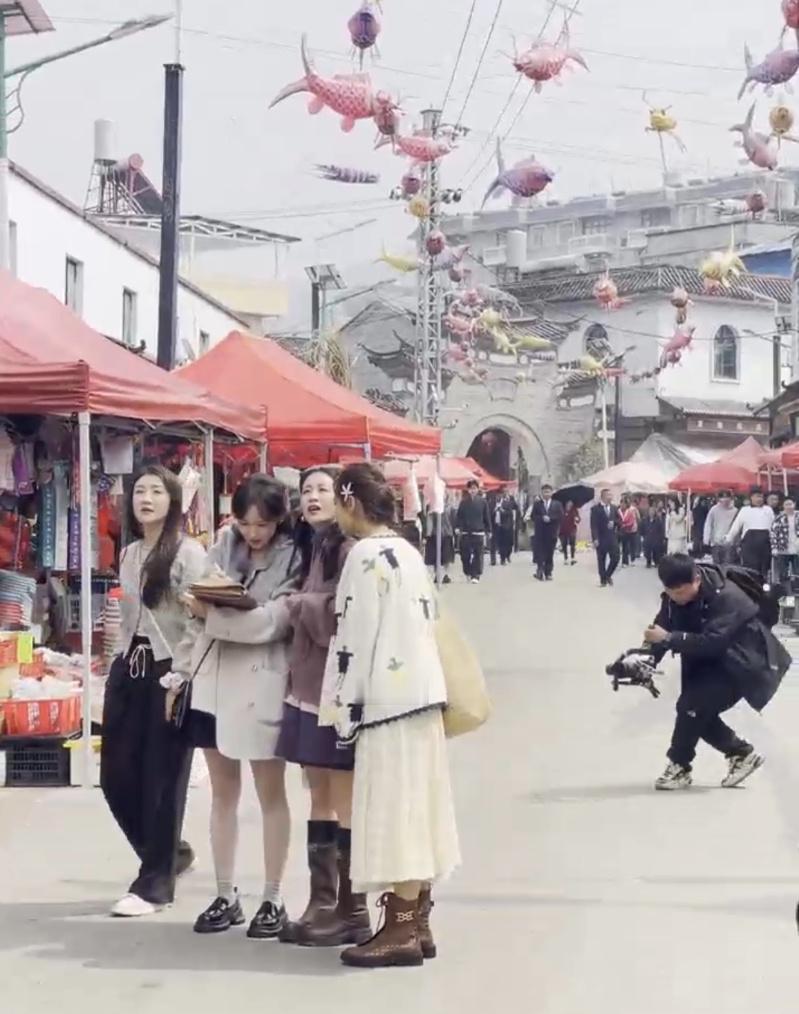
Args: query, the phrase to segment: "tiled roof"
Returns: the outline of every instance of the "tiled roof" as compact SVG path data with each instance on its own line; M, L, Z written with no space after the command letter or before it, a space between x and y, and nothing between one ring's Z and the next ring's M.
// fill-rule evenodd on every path
M706 400L697 398L668 396L659 400L664 404L688 415L707 415L731 417L748 417L752 416L756 407L747 403L730 400Z
M621 297L652 292L669 292L676 287L682 287L691 295L704 296L703 284L698 272L692 268L670 265L623 268L610 271ZM605 275L604 271L543 277L537 274L518 282L506 284L506 289L518 298L524 306L537 301L554 302L582 302L593 301L593 289L598 279ZM733 281L729 290L724 290L723 297L751 302L760 296L788 305L791 300L790 279L776 276L743 274Z

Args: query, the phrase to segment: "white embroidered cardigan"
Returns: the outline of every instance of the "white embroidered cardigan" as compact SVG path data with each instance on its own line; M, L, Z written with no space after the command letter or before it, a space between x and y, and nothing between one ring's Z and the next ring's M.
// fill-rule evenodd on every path
M401 536L364 538L350 551L339 582L336 599L337 630L328 653L318 724L335 726L339 739L351 740L359 730L406 717L434 707L444 708L447 700L446 687L435 636L436 596L423 561L417 550Z

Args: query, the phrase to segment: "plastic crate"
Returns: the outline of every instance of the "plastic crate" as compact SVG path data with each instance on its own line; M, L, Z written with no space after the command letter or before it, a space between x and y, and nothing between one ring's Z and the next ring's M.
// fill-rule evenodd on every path
M11 700L3 702L3 708L5 719L5 736L51 736L55 735L68 736L79 730L81 722L81 701L77 696L64 699L30 700Z
M64 738L54 738L23 741L8 744L5 753L6 768L5 787L58 787L70 785L70 752L63 748Z

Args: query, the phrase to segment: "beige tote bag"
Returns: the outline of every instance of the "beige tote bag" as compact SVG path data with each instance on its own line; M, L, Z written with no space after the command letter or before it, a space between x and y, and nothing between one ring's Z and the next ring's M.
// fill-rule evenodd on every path
M475 651L464 637L456 620L439 602L439 617L436 623L436 638L447 689L448 703L443 715L445 735L451 738L470 732L482 726L491 714L492 708L480 662Z

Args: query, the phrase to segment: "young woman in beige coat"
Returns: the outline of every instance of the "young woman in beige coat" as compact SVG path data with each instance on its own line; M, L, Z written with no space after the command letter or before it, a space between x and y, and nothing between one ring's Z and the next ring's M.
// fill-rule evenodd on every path
M217 880L217 897L197 919L194 928L197 933L219 933L246 921L234 881L242 761L249 761L263 816L265 883L262 904L249 925L248 936L261 939L277 938L288 922L281 894L281 883L289 845L290 817L285 791L285 762L275 756L287 684L290 619L285 597L297 588L298 568L294 566L293 542L287 531L287 491L281 483L265 475L253 475L239 486L233 498L234 523L222 533L208 555L211 566L243 584L259 606L251 611L209 606L187 596L188 607L204 627L195 646L189 733L195 746L204 748L212 786L211 841Z

